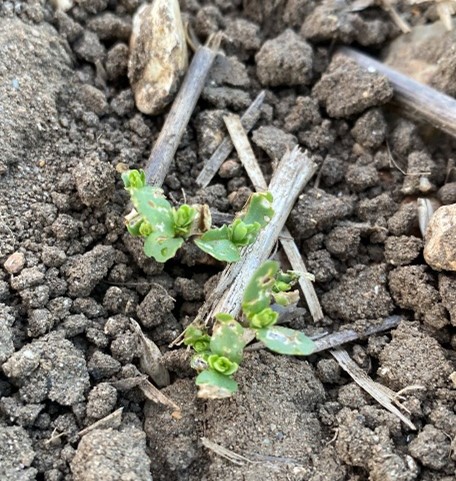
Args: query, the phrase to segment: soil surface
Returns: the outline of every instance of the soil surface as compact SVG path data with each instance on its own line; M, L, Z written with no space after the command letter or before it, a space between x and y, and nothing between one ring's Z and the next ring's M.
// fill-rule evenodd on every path
M266 176L287 149L299 142L320 168L297 202L287 223L312 274L326 318L317 326L307 312L289 325L311 333L332 332L352 325L368 325L395 313L404 318L396 330L347 346L351 356L371 378L396 391L404 390L402 403L418 430L412 431L360 389L327 352L302 359L281 357L265 351L249 352L237 376L241 391L232 399L206 402L198 399L186 350L167 347L193 318L212 289L223 266L188 246L164 266L144 256L141 241L127 236L122 217L128 212L128 197L120 182L119 167L143 168L166 115L148 116L137 111L126 73L132 17L142 0L77 0L67 12L53 10L64 1L2 1L0 9L0 479L28 481L202 481L298 481L453 481L456 464L456 389L449 376L456 370L456 276L448 271L435 272L425 263L416 200L423 196L438 204L455 204L454 140L404 118L388 104L393 92L386 78L332 55L336 44L352 44L380 58L400 32L377 2L358 2L299 0L181 0L181 10L202 43L212 32L223 31L223 56L218 56L163 187L172 199L205 202L220 212L235 213L254 189L233 152L209 187L198 191L195 178L225 133L222 116L229 112L242 113L263 87L267 93L260 120L251 132L252 145ZM134 318L162 350L172 383L162 391L182 407L182 418L173 417L170 410L150 402L127 380L141 375L138 342L128 318ZM432 85L454 95L455 54L445 36L435 53L444 51ZM410 9L398 3L403 15L413 26L435 22L436 10L425 5ZM203 446L202 437L244 456L251 462L233 463ZM83 435L78 433L121 407L122 414Z

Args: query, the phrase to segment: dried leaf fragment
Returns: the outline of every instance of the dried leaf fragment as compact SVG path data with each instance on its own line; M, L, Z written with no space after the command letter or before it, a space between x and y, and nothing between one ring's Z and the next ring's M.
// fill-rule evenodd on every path
M178 0L155 0L150 4L141 6L133 18L133 28L130 40L130 55L128 69L128 75L135 98L137 109L146 114L158 114L169 104L177 90L188 65L188 56L185 32L181 16Z
M161 362L162 354L156 344L143 333L141 327L134 319L130 319L132 327L138 338L140 350L140 367L143 372L149 375L156 384L160 387L164 387L170 384L169 374L167 370Z

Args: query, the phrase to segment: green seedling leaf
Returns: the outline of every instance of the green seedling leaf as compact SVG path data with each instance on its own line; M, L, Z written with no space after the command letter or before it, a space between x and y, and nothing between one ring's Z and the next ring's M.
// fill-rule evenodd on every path
M163 232L154 232L146 238L144 245L144 252L149 257L153 257L158 262L163 263L175 256L177 250L181 247L185 240L181 238L167 237Z
M208 351L209 351L210 339L211 339L209 335L205 333L201 330L195 327L190 325L185 331L184 336L184 344L188 346L192 346L194 350L198 353L202 353Z
M313 341L304 334L302 332L279 326L273 326L267 328L261 329L257 331L256 336L259 341L263 342L266 347L271 350L280 354L291 355L309 355L314 351L315 347Z
M227 225L224 225L217 229L212 229L208 231L199 238L194 240L195 244L202 250L218 260L226 262L235 262L240 259L240 255L238 249L229 238L229 230Z
M240 323L233 319L227 320L218 320L214 326L210 342L210 349L213 354L225 357L238 364L242 361L243 351L245 346L243 338L244 330Z
M246 224L242 219L235 219L233 223L229 227L230 239L235 245L240 247L252 244L255 240L261 228L260 223Z
M153 228L151 224L146 220L143 220L140 226L139 227L139 234L143 237L147 237L153 233Z
M268 307L257 313L253 315L250 320L250 327L256 329L260 329L265 328L271 326L277 322L279 315L278 313L274 311L269 307Z
M221 321L229 321L234 320L234 318L231 314L223 313L219 313L214 315L215 319Z
M198 397L205 399L221 399L231 397L238 389L238 384L230 377L211 370L205 370L198 375L195 381L199 388Z
M249 320L256 314L270 306L270 298L275 281L275 277L279 269L279 264L274 261L266 261L257 269L246 288L244 293L242 305L243 312Z
M174 223L173 210L169 202L164 197L161 189L148 186L138 189L134 189L131 193L131 199L136 209L142 217L148 221L153 227L154 231L166 234L167 237L174 237Z
M126 190L133 189L138 189L143 187L146 185L145 172L142 170L129 170L123 173L122 173L121 177Z
M237 363L232 361L226 357L215 354L211 354L208 358L208 364L211 369L225 376L229 376L233 374L238 370L239 366Z
M177 210L173 208L174 228L176 236L186 237L189 235L192 224L195 217L197 213L196 209L186 204L182 204Z
M270 221L274 213L272 206L273 196L269 191L264 193L256 193L252 194L246 207L244 216L241 214L240 218L247 224L253 224L258 223L261 228L267 225Z
M298 281L301 276L299 272L291 270L285 271L287 272L280 271L276 277L277 281L277 283L279 286L282 282L290 286L290 288Z

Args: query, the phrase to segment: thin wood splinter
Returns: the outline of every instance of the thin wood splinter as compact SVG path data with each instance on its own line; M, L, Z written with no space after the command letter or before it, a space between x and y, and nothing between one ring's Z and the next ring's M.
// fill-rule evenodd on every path
M196 51L180 89L167 116L163 127L150 155L145 171L147 183L151 185L162 186L180 142L203 88L208 74L217 54L221 39L220 35L210 36L207 46L200 46Z

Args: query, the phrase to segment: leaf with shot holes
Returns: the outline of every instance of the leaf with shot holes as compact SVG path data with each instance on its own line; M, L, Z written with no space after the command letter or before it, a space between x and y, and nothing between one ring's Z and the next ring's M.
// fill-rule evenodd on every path
M200 238L194 240L195 244L202 250L218 260L226 262L237 262L240 258L239 251L235 244L229 239L229 229L227 225L224 225L217 229L212 229L203 234Z
M242 304L242 308L244 313L249 320L256 314L269 307L271 294L275 281L275 277L279 269L279 264L274 261L265 261L255 272L248 284L244 292Z
M239 217L246 224L253 224L258 223L261 228L267 225L270 221L274 214L274 210L272 207L273 196L269 191L264 193L256 193L252 194L245 208L244 207L245 214L241 214Z
M315 347L314 342L303 333L298 331L280 326L273 326L267 328L256 330L256 338L263 343L270 350L280 354L301 356L304 355L309 355L314 351Z
M175 256L177 250L181 247L184 242L184 238L167 237L163 232L154 232L146 238L144 245L144 252L149 257L153 257L158 262L163 263Z
M170 204L163 195L162 190L154 187L147 186L142 188L132 190L131 195L131 199L136 209L151 225L154 231L166 234L167 237L174 237L174 221L173 210Z
M197 375L195 382L199 388L198 395L199 398L208 399L221 399L231 397L238 389L238 385L236 381L230 377L211 370L206 370Z
M244 328L235 319L220 320L220 315L218 320L214 325L210 343L210 348L211 352L220 356L223 356L238 364L242 361L243 352L245 345L243 340Z

